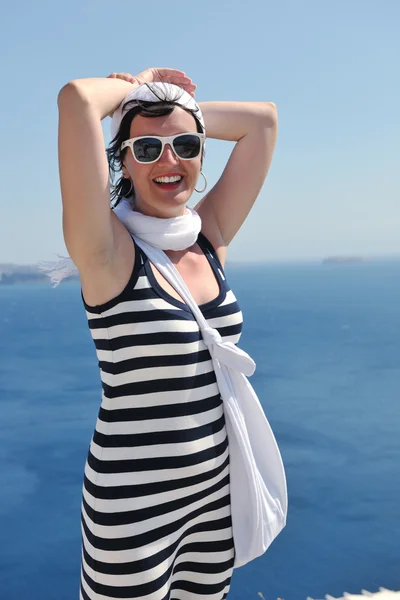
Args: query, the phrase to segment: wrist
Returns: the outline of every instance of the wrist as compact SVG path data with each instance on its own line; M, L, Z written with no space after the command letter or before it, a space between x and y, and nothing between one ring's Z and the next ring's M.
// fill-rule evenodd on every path
M67 103L75 100L84 105L89 106L92 111L93 109L102 121L106 116L112 115L124 99L134 87L138 87L138 82L130 83L120 79L103 77L105 78L93 78L73 80L66 84L59 93L59 104L64 98Z

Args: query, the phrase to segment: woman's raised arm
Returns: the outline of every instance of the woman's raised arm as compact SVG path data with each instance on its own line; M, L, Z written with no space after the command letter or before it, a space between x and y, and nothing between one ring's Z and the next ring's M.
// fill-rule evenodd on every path
M229 160L218 182L199 203L196 208L202 218L215 226L224 242L224 247L228 246L246 219L262 187L268 172L277 140L278 124L277 108L273 102L204 102L199 104L204 117L208 137L236 142Z
M114 246L113 239L112 212L110 208L109 172L105 148L101 120L114 111L119 105L135 84L113 78L94 78L72 81L64 86L58 95L59 119L59 128L58 143L60 179L63 207L63 227L65 242L69 253L80 271L99 263L103 263L109 260Z

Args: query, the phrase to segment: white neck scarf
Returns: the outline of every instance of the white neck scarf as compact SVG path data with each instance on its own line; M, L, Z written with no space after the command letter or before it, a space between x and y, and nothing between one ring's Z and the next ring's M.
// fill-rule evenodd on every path
M170 218L158 218L145 215L137 211L132 210L129 200L123 199L114 210L119 219L124 223L130 233L138 237L152 246L165 250L183 250L193 245L196 241L201 228L201 220L197 212L186 206L186 213L182 216Z
M178 217L164 218L150 217L132 209L129 200L124 197L114 210L115 213L131 234L152 246L164 250L183 250L192 246L196 241L201 228L201 219L196 211L186 206L186 211L184 215ZM55 262L43 261L38 265L39 270L46 273L56 288L64 278L74 275L78 275L78 270L70 257L60 257L60 260Z

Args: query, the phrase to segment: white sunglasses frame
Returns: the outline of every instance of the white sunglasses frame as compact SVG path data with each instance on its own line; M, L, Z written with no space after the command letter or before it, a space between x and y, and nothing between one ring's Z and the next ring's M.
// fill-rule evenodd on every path
M195 132L184 132L171 136L163 136L151 135L141 136L129 139L122 142L121 147L121 151L128 146L131 150L132 155L136 162L140 164L150 164L154 163L158 161L162 155L165 147L165 145L169 144L174 153L178 158L180 160L193 160L200 156L205 143L206 135L201 133ZM134 142L142 139L146 139L149 138L154 138L160 141L162 145L161 150L159 156L155 160L151 161L141 161L137 159L134 152L133 147ZM178 155L173 145L173 141L177 138L184 135L193 135L200 139L200 148L199 153L196 157L190 158L183 158Z

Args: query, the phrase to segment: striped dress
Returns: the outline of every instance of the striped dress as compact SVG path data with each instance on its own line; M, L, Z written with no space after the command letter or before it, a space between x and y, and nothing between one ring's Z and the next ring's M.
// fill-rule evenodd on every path
M80 600L138 599L149 600L222 600L228 595L234 562L234 549L230 508L229 453L223 408L210 355L201 335L198 324L187 305L171 296L158 284L145 253L135 244L136 257L132 275L124 291L117 298L94 308L84 302L90 330L96 347L102 384L102 400L85 467L82 503L82 558ZM200 307L209 325L217 328L224 341L238 342L242 331L242 314L236 299L229 287L215 251L203 234L199 234L198 243L208 260L219 283L219 296Z

